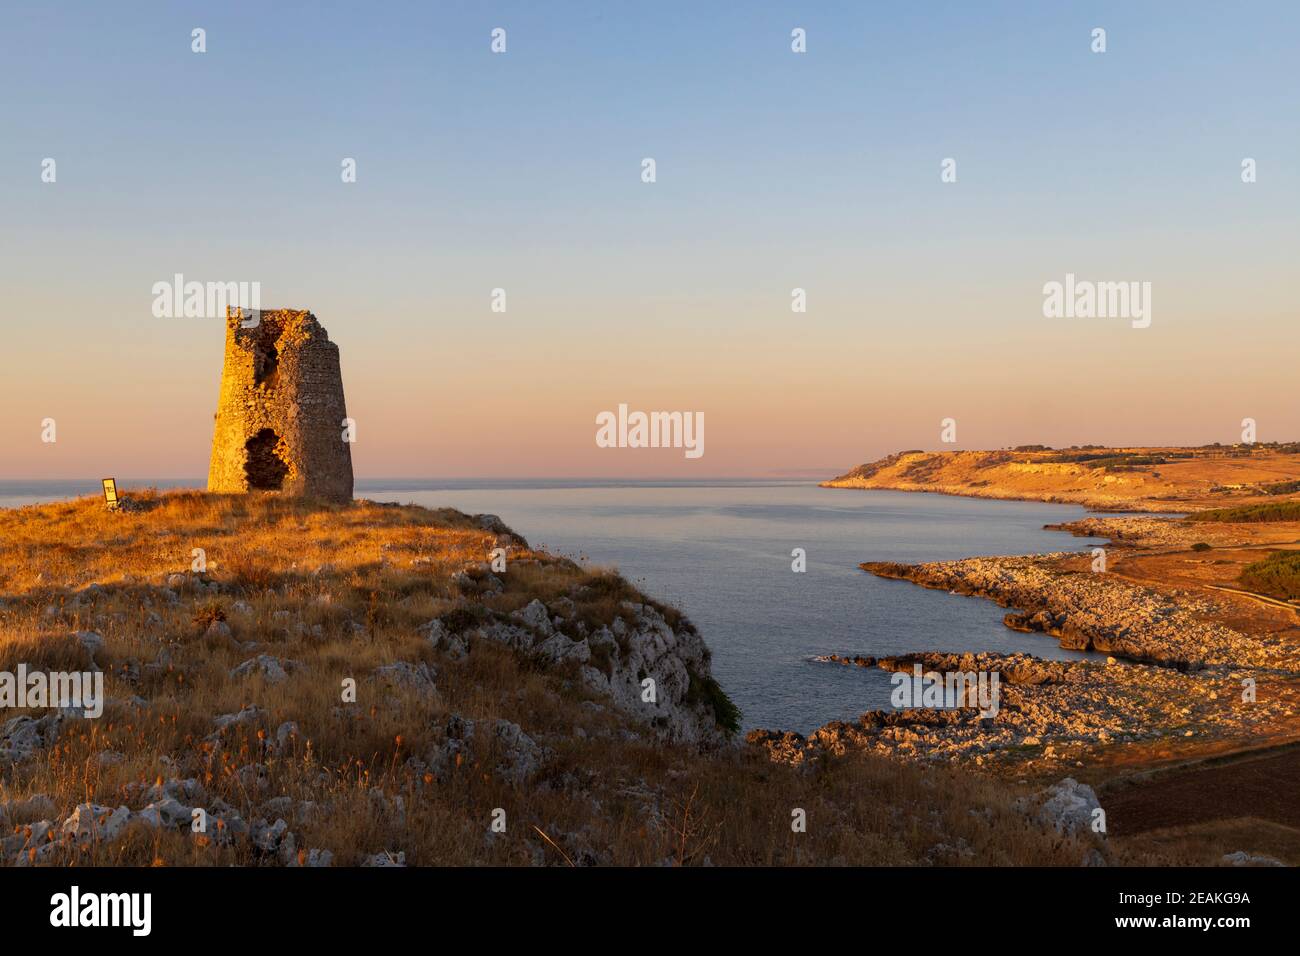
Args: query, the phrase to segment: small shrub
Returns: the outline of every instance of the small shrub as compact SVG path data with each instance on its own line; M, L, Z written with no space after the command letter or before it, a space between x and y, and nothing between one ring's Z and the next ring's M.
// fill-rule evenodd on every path
M225 569L231 576L231 583L249 593L263 592L275 586L279 575L268 566L247 554L237 553L226 559Z
M1243 586L1251 590L1285 600L1300 598L1300 551L1279 551L1260 561L1252 563L1243 569L1238 579Z
M220 605L210 602L197 609L192 619L193 624L205 630L214 623L226 621L226 613Z
M621 600L638 600L639 596L635 590L628 581L615 572L600 571L593 574L584 581L583 585L588 591L582 598L603 598Z
M612 651L606 644L600 644L591 647L590 665L603 673L608 677L613 675L614 663Z
M704 702L712 709L718 726L732 733L738 733L740 725L741 711L712 677L702 678L691 672L689 688L686 697L688 703Z
M449 632L454 634L474 628L484 622L488 616L487 609L477 604L458 606L440 616L439 619Z
M1300 491L1300 480L1290 480L1262 485L1261 490L1268 495L1289 495Z
M1287 501L1278 503L1243 506L1232 508L1213 509L1188 515L1186 520L1196 522L1252 523L1292 521L1300 521L1300 501Z

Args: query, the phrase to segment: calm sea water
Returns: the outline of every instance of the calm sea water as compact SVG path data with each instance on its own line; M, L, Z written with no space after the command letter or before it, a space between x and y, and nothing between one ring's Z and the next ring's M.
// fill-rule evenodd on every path
M883 672L813 663L811 657L826 653L880 655L921 650L1027 652L1054 659L1085 656L1060 649L1052 638L1010 631L1000 623L1004 611L989 602L879 579L857 569L866 560L927 561L974 556L1085 549L1094 542L1044 530L1041 526L1083 515L1081 507L890 492L823 489L810 482L548 482L367 480L357 482L358 497L497 514L536 547L619 570L648 594L680 606L697 625L714 652L714 675L744 712L743 726L809 731L832 719L852 719L865 710L889 706L889 676ZM8 482L0 482L0 507L99 492L98 482ZM198 486L198 481L123 482L119 486ZM807 551L807 573L791 571L793 548Z

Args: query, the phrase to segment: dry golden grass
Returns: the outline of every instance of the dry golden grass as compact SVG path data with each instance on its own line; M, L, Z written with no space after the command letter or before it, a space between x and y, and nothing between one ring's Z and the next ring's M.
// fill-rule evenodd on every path
M108 514L97 498L0 512L0 669L84 669L90 661L72 633L92 629L106 640L94 661L105 670L109 704L100 720L66 720L54 744L22 763L0 768L0 804L42 793L52 798L59 822L82 802L142 809L147 788L164 780L195 778L205 791L204 807L223 800L246 821L285 816L303 858L308 848L331 850L335 864L351 865L381 851L404 852L408 864L1075 864L1091 845L1044 831L1012 807L1018 792L999 781L861 756L805 771L772 764L744 745L709 753L664 744L584 690L571 670L543 667L491 641L476 641L459 661L435 649L416 632L433 617L454 612L469 619L568 596L579 620L608 623L637 592L617 574L515 546L500 594L468 596L452 575L485 560L497 536L459 512L361 503L338 507L264 496L145 492L131 496L140 509ZM60 845L47 862L117 865L258 865L278 862L248 843L134 824L112 844ZM484 740L440 776L420 762L442 744L451 714L515 722L547 751L539 770L522 784L507 779ZM365 683L374 667L397 660L437 666L437 693L431 697ZM263 653L301 664L279 685L229 674L238 663ZM213 742L213 719L252 705L265 713ZM301 816L265 805L278 796L315 805ZM358 703L342 703L339 687L351 676L359 686ZM207 552L207 574L189 574L194 548ZM495 808L506 810L507 832L489 834ZM290 720L298 731L278 747L275 732ZM791 831L796 807L807 813L807 832ZM8 835L26 833L32 819L10 819Z
M1115 839L1127 852L1144 855L1172 854L1194 865L1222 865L1225 855L1244 851L1253 855L1267 857L1290 865L1291 861L1300 860L1300 831L1271 821L1245 817L1151 831Z

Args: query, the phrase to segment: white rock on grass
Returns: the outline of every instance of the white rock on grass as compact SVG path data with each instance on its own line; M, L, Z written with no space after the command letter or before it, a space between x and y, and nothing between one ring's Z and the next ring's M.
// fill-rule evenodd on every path
M484 638L492 640L520 651L530 651L534 642L534 635L532 630L521 626L511 625L500 622L494 622L478 629L478 633Z
M539 599L535 599L524 608L515 612L511 615L527 625L536 629L544 636L552 635L554 629L546 606Z
M267 852L273 852L280 847L288 831L288 823L281 818L276 820L274 824L269 824L263 819L254 820L250 828L250 838L256 847Z
M727 734L718 726L712 706L693 693L693 673L699 681L707 678L710 672L708 649L699 634L687 623L674 629L653 605L623 602L622 606L635 623L629 627L621 616L615 619L611 627L598 629L589 639L591 647L600 649L610 663L609 674L593 666L582 667L583 680L594 690L609 694L620 710L653 725L657 734L675 742L714 745L725 742ZM655 680L655 702L643 701L643 678Z
M171 797L150 804L135 814L135 818L156 829L172 829L191 825L193 818L193 808L185 806Z
M512 621L490 620L459 635L449 635L443 621L432 622L420 629L435 646L451 649L452 640L486 639L496 641L547 666L575 665L583 683L590 691L610 698L619 710L652 729L659 738L679 743L714 746L726 743L730 734L719 726L710 674L710 656L704 641L687 621L672 627L654 605L622 602L620 615L609 625L590 633L580 624L551 614L547 605L536 599L510 615ZM574 602L564 598L553 601L551 607L572 614ZM654 679L654 701L645 700L647 678Z
M571 661L580 665L587 663L591 658L591 651L586 639L574 640L561 633L556 633L534 647L535 655L549 665L555 665Z
M487 720L477 722L452 714L446 723L446 740L430 760L432 764L442 776L450 772L458 755L470 756L470 745L475 743L488 751L493 761L495 774L517 786L523 784L540 766L547 753L516 724L503 719Z
M233 727L255 723L261 720L264 716L264 711L255 705L249 705L237 713L216 716L213 721L215 732L205 739L212 740L219 739L224 733Z
M1079 783L1072 778L1065 778L1039 794L1043 799L1037 813L1037 818L1042 825L1049 826L1066 835L1091 833L1095 810L1101 807L1093 789L1089 785Z
M303 667L298 661L285 660L266 654L261 654L238 665L230 671L230 678L247 678L258 674L266 683L279 684L288 679L289 673Z
M205 791L197 778L170 778L160 783L156 783L150 786L145 790L143 799L147 801L159 801L169 798L177 800L197 802L201 801Z
M414 663L399 661L376 667L369 678L373 681L386 684L389 688L411 690L422 696L430 697L436 695L435 681L438 669L424 662Z
M8 825L34 818L46 818L54 816L56 812L55 802L45 793L31 795L27 798L15 799L0 803L0 823Z
M79 805L63 823L60 831L79 845L93 842L108 843L117 837L131 817L131 812L126 806L120 806L115 809L87 803Z
M468 647L467 642L463 637L451 634L441 620L435 619L417 629L417 633L429 642L431 646L446 653L452 660L459 660L464 658L467 654Z
M318 868L328 867L332 866L333 856L332 851L311 848L300 862L297 853L290 857L287 866L293 868L299 867Z
M1286 865L1275 858L1263 855L1251 854L1244 851L1236 851L1223 856L1223 862L1236 867L1249 866L1274 867L1282 867Z
M497 772L517 785L522 784L524 780L537 770L543 757L543 750L517 724L501 719L492 722L493 741L492 745L497 756Z
M38 751L51 745L57 737L65 715L56 713L37 718L23 716L12 718L0 727L0 766L20 762L30 757Z

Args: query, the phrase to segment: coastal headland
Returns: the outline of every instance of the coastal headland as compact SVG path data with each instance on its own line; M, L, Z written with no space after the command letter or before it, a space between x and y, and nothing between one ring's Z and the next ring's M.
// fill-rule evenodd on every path
M1008 609L1006 626L1055 640L1063 647L1105 655L1105 659L1048 661L1025 655L928 653L876 659L849 649L822 659L828 664L910 672L919 664L926 673L999 672L1002 706L988 719L974 708L874 711L853 722L834 722L807 736L758 730L749 737L784 763L836 758L850 752L887 753L918 761L957 762L1013 779L1056 779L1067 773L1093 785L1114 811L1116 831L1140 840L1192 839L1216 846L1250 833L1293 861L1300 860L1300 811L1285 783L1300 773L1300 519L1300 455L1294 445L1263 447L1028 449L989 452L903 453L861 466L824 486L928 491L981 497L1076 502L1094 509L1121 509L1146 515L1093 516L1051 527L1064 533L1106 540L1103 548L1011 557L982 557L911 565L864 560L860 568L879 577L991 600Z
M1038 444L991 451L902 452L859 466L842 475L822 482L822 487L913 491L967 496L1080 504L1095 511L1178 513L1231 505L1271 502L1300 494L1300 443L1187 447L1127 447L1078 446L1056 450Z

